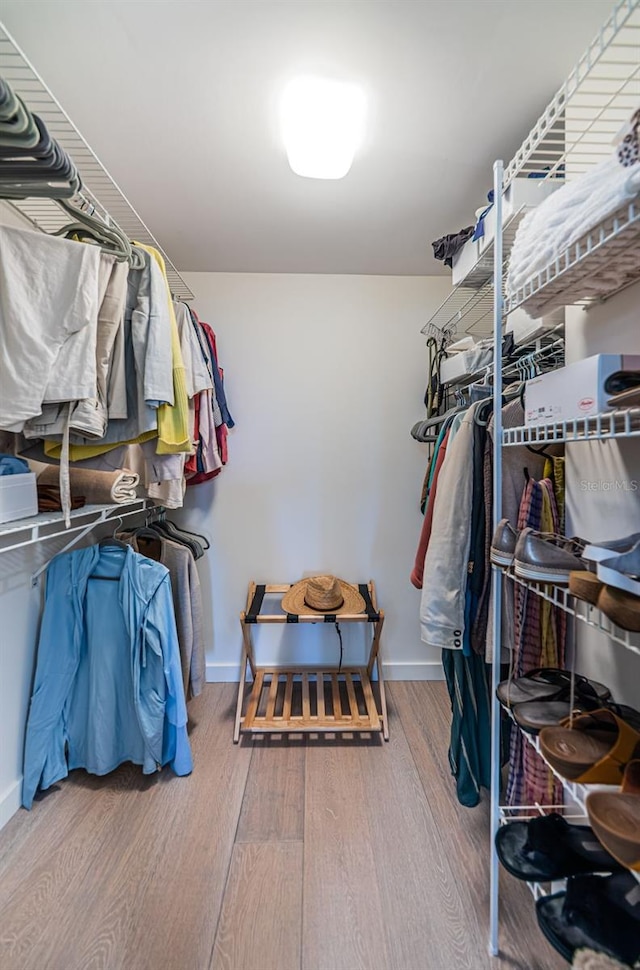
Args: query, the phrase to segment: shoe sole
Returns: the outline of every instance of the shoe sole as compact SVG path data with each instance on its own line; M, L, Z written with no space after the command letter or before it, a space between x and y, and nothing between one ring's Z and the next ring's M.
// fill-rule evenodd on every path
M517 577L537 582L551 584L561 586L568 586L569 580L570 570L564 570L539 567L516 560L514 562L514 572Z
M491 563L498 566L509 567L512 563L514 558L513 554L506 553L491 547L490 550L490 557Z
M613 568L604 566L602 563L598 563L597 577L603 584L614 587L629 593L635 596L640 596L640 580L619 571Z

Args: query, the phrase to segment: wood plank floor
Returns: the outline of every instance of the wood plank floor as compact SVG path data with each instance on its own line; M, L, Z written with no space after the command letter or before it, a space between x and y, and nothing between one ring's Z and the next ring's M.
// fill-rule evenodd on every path
M487 954L488 894L488 802L471 811L458 805L447 761L450 708L443 683L423 682L388 684L391 739L387 745L377 738L243 739L238 747L232 744L235 685L209 685L189 707L195 769L191 778L177 779L167 771L149 778L127 765L103 779L78 771L38 799L31 813L21 810L0 833L0 970L459 970L558 970L566 965L538 931L528 888L505 875L502 883L501 956L492 960Z

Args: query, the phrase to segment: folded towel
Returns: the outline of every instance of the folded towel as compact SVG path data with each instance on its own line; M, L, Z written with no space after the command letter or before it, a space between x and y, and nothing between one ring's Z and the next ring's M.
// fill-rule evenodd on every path
M37 488L38 508L38 512L42 513L47 512L62 511L62 500L59 487L47 485L39 485ZM86 503L84 496L73 496L71 500L71 509L73 510L84 507Z
M139 483L139 476L128 469L123 469L119 471L105 472L70 466L69 471L71 494L84 496L88 504L107 504L111 503L122 504L134 501L137 497L136 487ZM38 475L37 482L38 486L43 485L58 486L59 474L60 470L58 466L48 466Z
M506 284L506 294L512 295L589 231L635 198L640 191L640 164L624 169L614 155L549 196L520 222L511 253Z

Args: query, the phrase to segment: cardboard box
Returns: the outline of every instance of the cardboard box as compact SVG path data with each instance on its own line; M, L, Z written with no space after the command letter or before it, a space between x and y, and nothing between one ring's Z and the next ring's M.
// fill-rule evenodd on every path
M22 474L0 476L0 523L16 520L37 514L38 508L36 481L36 473L26 473Z
M612 410L606 403L611 394L604 390L605 380L618 370L640 370L640 355L600 354L582 360L527 381L525 388L525 424L530 426L585 417Z

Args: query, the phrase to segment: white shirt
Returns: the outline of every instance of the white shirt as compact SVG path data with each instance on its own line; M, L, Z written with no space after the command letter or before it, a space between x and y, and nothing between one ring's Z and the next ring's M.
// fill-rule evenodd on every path
M100 251L97 247L35 232L0 225L0 429L21 432L25 420L41 414L43 400L75 400L95 396L95 341L99 304L98 278Z

